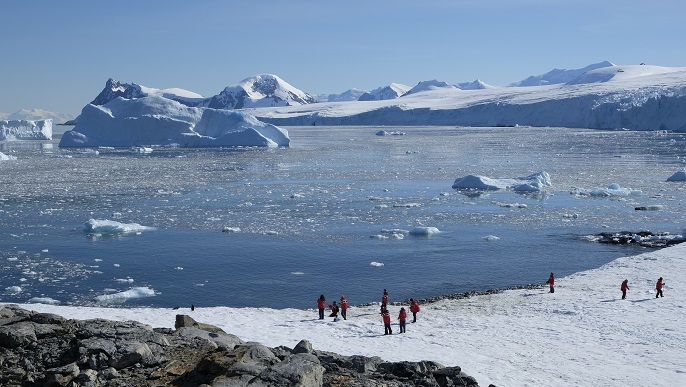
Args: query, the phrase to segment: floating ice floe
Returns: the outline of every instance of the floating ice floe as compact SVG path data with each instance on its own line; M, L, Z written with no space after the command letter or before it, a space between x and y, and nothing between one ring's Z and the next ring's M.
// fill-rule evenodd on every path
M102 295L95 297L96 301L103 303L122 303L130 299L142 298L155 296L155 291L147 287L136 287L125 291L117 293L105 295Z
M110 220L95 219L91 219L85 223L84 231L90 234L106 235L132 233L156 229L153 227L143 226L136 223L132 223L128 224Z
M238 227L224 227L222 230L222 232L227 233L236 233L241 231L242 230Z
M19 286L10 286L5 288L6 291L11 294L17 294L22 292L22 288Z
M517 203L505 203L494 201L492 203L501 207L506 208L528 208L528 206L527 204Z
M407 133L400 131L390 131L381 130L376 133L377 136L397 135L404 135Z
M431 235L435 234L440 233L439 229L435 227L416 227L409 232L412 235Z
M52 140L52 119L47 119L45 120L0 120L0 140L4 141L11 140Z
M33 297L26 302L31 303L37 303L42 304L57 305L61 303L61 302L52 298L46 297Z
M385 266L384 265L384 263L378 262L373 261L373 262L370 263L370 266L379 267Z
M500 240L500 238L496 236L492 235L489 235L482 238L487 241L496 241Z
M452 186L453 189L491 190L509 190L519 192L538 192L547 187L551 186L550 175L544 171L523 177L511 178L493 178L477 175L469 175L455 180Z
M594 188L590 189L580 188L575 187L569 192L573 195L581 196L600 197L617 197L634 196L638 196L642 194L642 190L636 190L629 188L622 188L618 183L614 183L605 188Z
M678 171L668 178L667 181L669 182L686 181L686 171Z
M17 157L9 155L5 155L4 153L0 152L0 161L15 160L17 160Z

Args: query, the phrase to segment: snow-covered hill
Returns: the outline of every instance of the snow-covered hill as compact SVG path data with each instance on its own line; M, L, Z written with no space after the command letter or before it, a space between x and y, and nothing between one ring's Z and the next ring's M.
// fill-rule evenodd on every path
M220 93L203 102L202 106L218 109L235 109L259 107L290 106L317 103L314 97L294 87L277 76L270 74L262 74L245 79L235 86L227 87Z
M686 131L686 68L670 68L643 65L629 66L613 66L578 74L564 83L545 86L509 87L475 90L462 90L452 87L428 87L423 91L414 92L397 99L364 102L324 103L302 107L298 106L247 110L263 121L283 126L298 125L384 125L407 126L417 125L508 126L520 125L614 129Z
M359 99L363 94L367 93L366 91L354 88L353 88L339 94L321 94L316 96L317 102L338 102L355 101Z
M371 91L360 96L358 100L361 101L369 101L390 100L395 99L403 95L409 91L411 87L401 84L393 83L387 86L380 87Z
M491 89L496 87L482 81L478 79L474 80L476 81L469 82L465 82L456 84L454 86L462 90L472 90Z
M614 64L608 61L603 61L603 62L592 64L580 69L554 69L542 75L531 76L523 80L511 84L510 86L537 86L566 83L589 71L595 70L595 69L614 66Z
M404 94L403 97L408 95L417 93L429 90L446 89L455 89L456 87L445 82L436 80L429 80L427 81L423 81L419 83Z
M62 123L75 118L71 115L57 112L53 112L40 109L23 109L16 112L10 114L8 113L0 113L0 120L30 120L28 121L46 120L50 119L57 123Z

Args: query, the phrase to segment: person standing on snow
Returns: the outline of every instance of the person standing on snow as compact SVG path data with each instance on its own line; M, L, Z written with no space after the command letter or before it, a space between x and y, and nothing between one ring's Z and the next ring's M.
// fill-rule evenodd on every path
M663 290L662 290L664 285L662 276L660 277L657 282L656 285L656 292L657 290L656 298L661 297L663 297Z
M329 317L334 317L335 320L338 317L339 307L336 303L336 301L333 301L333 304L329 306L331 310L331 315L330 313Z
M384 289L382 297L382 306L387 305L388 305L389 300L388 293L386 289Z
M319 314L319 320L324 319L324 314L326 305L325 296L322 294L321 294L317 301L317 303Z
M341 296L340 301L341 316L342 316L345 321L347 318L348 301L347 300L344 296Z
M622 292L622 299L625 299L626 297L626 291L629 290L628 281L628 279L625 279L622 283L620 288Z
M418 301L411 298L410 301L410 313L411 311L413 315L413 319L412 323L415 323L417 314L420 310L420 307Z
M407 315L406 311L404 307L402 307L399 314L398 318L400 327L400 333L406 333L406 323Z
M554 282L555 280L553 271L552 273L551 271L549 279L547 280L546 284L550 284L549 285L550 288L549 293L554 293Z
M385 332L384 335L387 335L392 334L391 323L391 319L390 314L388 310L385 306L382 306L381 312L384 325Z

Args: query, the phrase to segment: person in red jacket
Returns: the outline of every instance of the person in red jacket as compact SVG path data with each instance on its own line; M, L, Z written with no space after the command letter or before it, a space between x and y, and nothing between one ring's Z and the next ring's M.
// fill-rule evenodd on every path
M663 297L663 285L664 285L662 276L660 277L657 282L656 285L657 295L656 293L656 298L661 297Z
M347 310L349 305L347 299L343 296L341 296L340 301L340 305L341 315L345 321L347 318Z
M555 273L551 272L549 278L546 283L547 284L549 284L549 293L554 293L554 280L555 282L554 274Z
M389 299L388 293L386 289L384 289L382 297L382 306L384 305L388 305Z
M384 305L381 310L385 331L384 335L387 335L392 334L391 323L391 319L390 314L388 310Z
M337 301L333 301L333 304L329 306L331 310L331 314L328 316L334 318L334 320L335 322L338 317L339 307L336 302Z
M413 315L413 319L412 323L415 323L417 314L420 310L420 307L418 301L411 298L410 301L410 313L411 311Z
M322 294L321 294L317 301L317 305L319 313L319 320L324 319L324 314L326 306L325 296Z
M622 299L625 299L626 297L626 291L629 290L628 281L628 279L625 279L622 283L620 288L622 292Z
M402 307L399 314L398 318L400 327L400 333L406 333L406 323L407 315L406 311L404 307Z

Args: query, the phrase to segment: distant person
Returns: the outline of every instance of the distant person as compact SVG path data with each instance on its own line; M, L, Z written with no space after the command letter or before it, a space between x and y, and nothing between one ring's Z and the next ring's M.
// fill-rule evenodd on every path
M388 310L385 306L382 306L381 311L381 313L384 325L385 332L384 335L388 335L392 334L391 323L391 319L390 314Z
M413 315L413 319L412 323L415 323L417 314L420 310L420 307L418 301L411 298L410 301L410 313L411 311Z
M195 309L194 305L192 303L191 307L191 311L194 311Z
M629 290L628 279L625 279L622 283L620 288L622 292L622 299L625 299L627 290Z
M349 306L347 299L343 296L341 296L340 301L340 305L341 315L345 321L346 319L347 321L347 310Z
M404 307L402 307L399 314L398 318L400 327L400 333L406 333L406 323L407 315L406 311Z
M663 297L663 290L662 290L664 285L662 276L660 277L657 282L656 285L656 292L657 290L656 298L661 297Z
M325 308L326 306L325 296L322 294L321 294L317 301L317 305L319 313L319 320L324 319Z
M555 273L551 272L549 278L546 283L547 284L549 284L549 293L554 293L554 280L555 282L554 274Z
M337 318L338 316L339 311L339 307L336 302L337 301L333 301L333 304L329 306L331 310L331 314L328 316L331 317Z
M384 289L382 297L382 305L388 305L389 300L389 296L387 291L388 290Z

